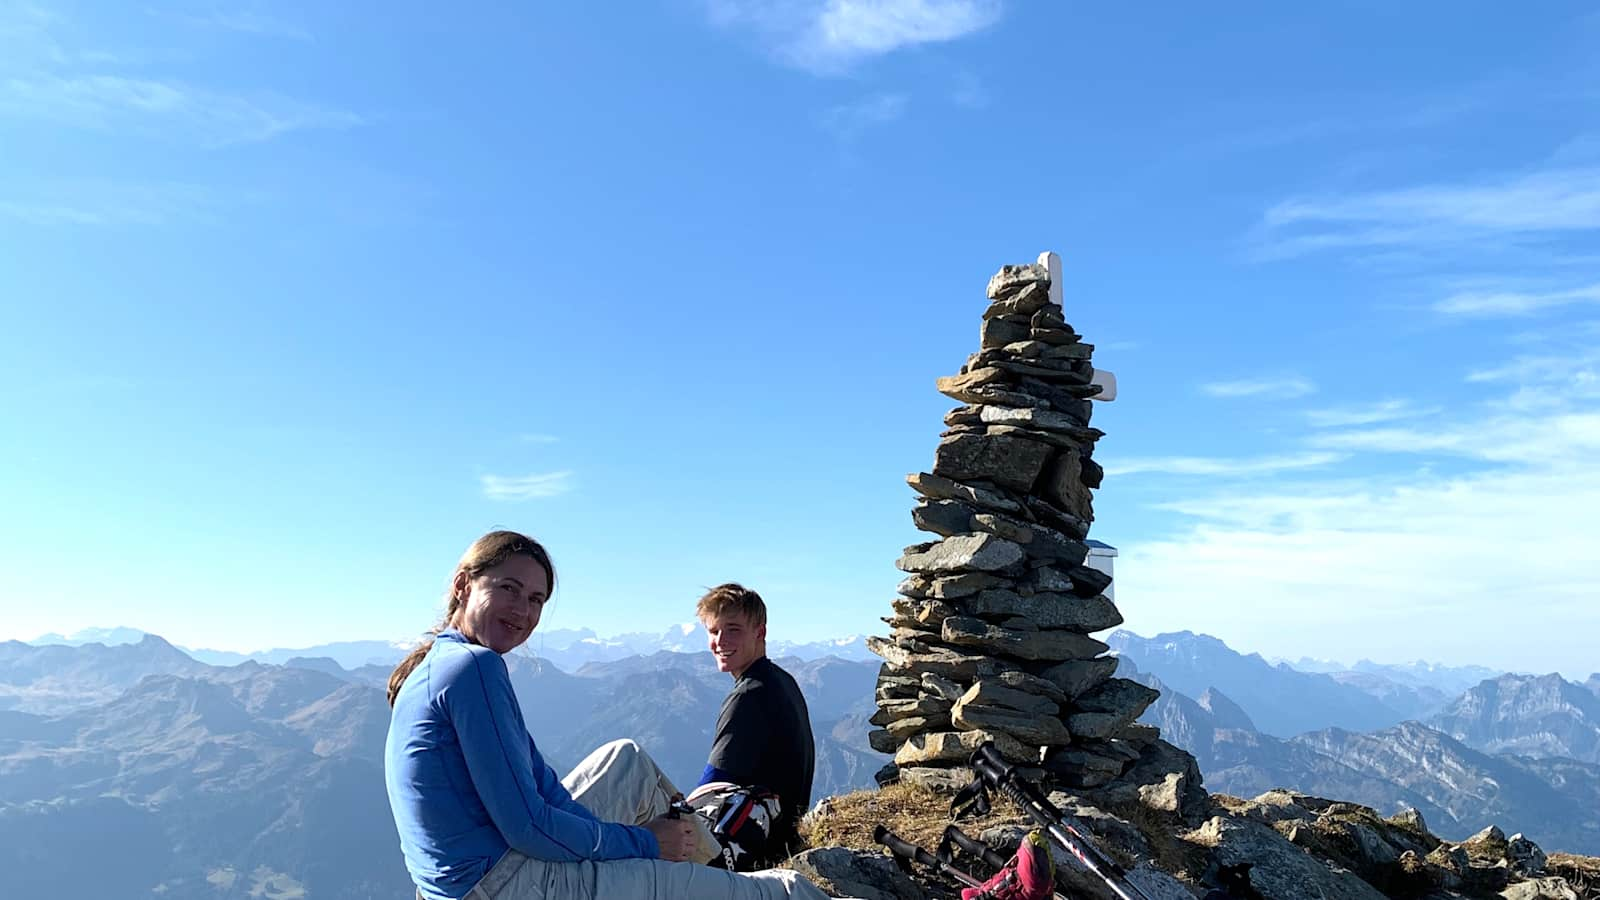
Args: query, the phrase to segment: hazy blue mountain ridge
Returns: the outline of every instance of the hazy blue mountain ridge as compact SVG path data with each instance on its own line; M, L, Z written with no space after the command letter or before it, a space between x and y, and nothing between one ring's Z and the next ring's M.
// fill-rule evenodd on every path
M1591 749L1593 694L1554 675L1538 677L1507 675L1478 684L1450 704L1451 714L1443 719L1469 734L1463 740L1413 720L1366 732L1323 727L1289 738L1258 732L1251 723L1255 710L1208 685L1198 701L1136 664L1134 655L1120 657L1119 673L1163 692L1140 720L1161 728L1164 738L1195 755L1209 790L1248 798L1278 787L1367 805L1387 813L1407 807L1419 809L1436 833L1459 840L1490 824L1526 832L1546 848L1600 853L1600 766L1569 757ZM1184 677L1204 676L1195 659L1224 662L1216 668L1224 675L1250 669L1268 681L1254 693L1275 700L1306 684L1283 666L1257 666L1216 639L1189 640L1180 634L1152 639L1184 650L1142 655L1162 672L1176 658L1175 672ZM1527 757L1494 750L1513 748L1535 754Z
M1301 672L1281 664L1274 667L1257 654L1240 655L1216 638L1185 631L1145 638L1121 629L1106 639L1113 651L1178 691L1195 698L1211 687L1221 691L1243 708L1261 731L1283 737L1334 725L1362 731L1391 726L1405 716L1356 687L1340 683L1329 675Z
M382 751L390 714L381 689L390 668L370 665L353 672L319 658L290 658L291 665L242 664L217 668L186 659L188 675L166 674L176 650L155 637L111 649L95 645L3 648L11 687L24 694L43 682L82 697L118 681L145 676L106 702L51 716L0 709L0 866L8 873L7 892L78 900L159 891L164 900L228 900L277 895L361 899L410 895L382 783ZM586 677L564 672L549 660L513 653L506 661L527 722L553 766L563 772L600 743L623 736L638 739L679 782L692 785L703 765L715 717L732 679L714 669L709 653L661 653L652 657L595 665ZM818 746L817 797L867 785L885 757L865 750L866 723L849 711L871 696L877 663L784 659L809 697ZM93 873L74 881L65 895L58 874L79 864L83 847L109 842ZM62 673L84 676L83 687Z
M1565 757L1589 763L1600 763L1600 696L1555 674L1539 676L1507 675L1478 684L1453 701L1442 713L1428 720L1428 724L1479 750L1542 757Z

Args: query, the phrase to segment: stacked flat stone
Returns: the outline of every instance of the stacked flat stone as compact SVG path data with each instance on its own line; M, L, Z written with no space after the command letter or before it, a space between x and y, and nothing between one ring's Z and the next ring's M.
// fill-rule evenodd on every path
M948 789L971 778L965 764L973 749L989 740L1010 760L1068 787L1090 788L1108 783L1133 765L1158 734L1134 721L1159 696L1154 690L1114 675L1117 660L1090 634L1118 626L1123 619L1105 592L1111 576L1086 565L1093 490L1101 485L1102 469L1091 457L1102 432L1090 426L1091 398L1100 393L1087 345L1062 317L1059 256L1046 252L1036 264L1005 266L989 281L979 351L953 376L937 379L938 391L965 404L948 413L931 472L912 474L907 481L920 496L912 516L917 527L939 539L908 547L896 566L908 573L892 606L890 637L869 637L869 647L884 659L877 686L871 746L895 758L880 776Z

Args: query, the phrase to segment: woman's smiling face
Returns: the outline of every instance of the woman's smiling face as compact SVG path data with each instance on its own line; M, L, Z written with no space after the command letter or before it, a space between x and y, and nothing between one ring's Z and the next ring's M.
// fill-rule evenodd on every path
M539 622L549 591L549 578L543 566L526 555L516 554L474 576L459 572L452 588L458 596L465 596L451 622L468 640L503 654L525 642Z

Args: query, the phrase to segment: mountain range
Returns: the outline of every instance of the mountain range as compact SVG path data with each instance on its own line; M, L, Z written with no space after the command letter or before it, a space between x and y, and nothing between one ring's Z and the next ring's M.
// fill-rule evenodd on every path
M225 668L199 662L157 636L145 634L135 643L31 646L14 641L0 647L0 827L0 868L7 872L7 895L98 898L156 893L169 900L305 896L346 900L410 895L383 786L382 755L389 714L382 692L391 667L369 663L349 671L327 656L291 655L280 666L251 660ZM597 745L626 735L646 746L675 782L692 786L704 762L717 712L732 682L715 668L711 654L660 651L650 656L584 664L575 674L535 655L511 654L507 664L527 721L553 767L565 772ZM808 696L818 755L814 792L819 797L865 787L887 758L866 747L864 717L870 710L878 664L832 658L779 658ZM95 847L96 866L81 866L86 847ZM61 871L92 870L63 883Z
M99 897L156 891L167 900L306 897L356 900L409 894L382 785L382 746L389 715L381 692L400 647L362 640L272 652L274 660L211 665L153 635L122 629L100 635L117 643L0 643L0 862L18 896ZM1111 636L1124 675L1159 687L1163 695L1144 718L1196 756L1210 790L1248 796L1281 787L1392 810L1416 807L1440 835L1462 837L1490 823L1525 832L1548 849L1600 852L1600 675L1580 685L1560 679L1418 664L1304 671L1233 651L1217 638L1183 632L1147 638L1123 631ZM507 662L528 723L553 766L564 772L600 743L625 735L640 741L680 784L696 781L729 678L717 672L701 636L686 627L647 637L600 639L585 631L554 632L530 652L512 653ZM878 661L774 654L800 683L810 706L818 753L815 798L866 786L886 759L865 745ZM86 846L96 847L97 863L65 892L56 872L79 869ZM1485 673L1461 692L1447 690Z
M601 637L590 628L538 630L518 653L550 660L564 670L572 671L589 662L609 662L664 650L682 653L698 652L708 647L708 636L699 622L674 625L661 632L637 632ZM409 641L359 640L336 642L300 648L278 648L248 653L184 647L180 649L194 660L211 665L230 666L249 661L281 665L297 658L328 658L345 670L354 670L369 665L392 667L414 644ZM829 657L856 660L877 660L867 649L862 635L812 642L769 641L770 655L811 660ZM149 633L130 627L84 629L69 636L51 632L25 642L35 646L80 646L96 642L109 646L138 643Z
M1379 684L1338 680L1331 672L1307 673L1236 653L1215 638L1183 632L1146 639L1126 633L1112 636L1112 646L1123 649L1118 672L1163 692L1142 719L1160 728L1164 738L1194 754L1209 790L1248 798L1277 787L1367 805L1385 812L1416 808L1438 835L1459 840L1493 823L1526 833L1543 847L1592 854L1600 852L1600 705L1593 691L1555 676L1502 675L1481 681L1421 721L1402 717L1402 707L1382 705L1387 713L1375 714L1350 692L1378 701L1392 695L1398 680ZM1282 730L1288 722L1315 722L1303 712L1287 716L1297 692L1312 713L1324 702L1331 711L1322 725L1286 737L1258 726L1265 718ZM1359 731L1327 721L1357 712L1378 726ZM1193 695L1174 687L1168 677L1205 685ZM1414 694L1400 694L1406 707L1417 702ZM1410 687L1437 689L1435 684L1419 680ZM1438 671L1438 679L1456 677L1454 672Z

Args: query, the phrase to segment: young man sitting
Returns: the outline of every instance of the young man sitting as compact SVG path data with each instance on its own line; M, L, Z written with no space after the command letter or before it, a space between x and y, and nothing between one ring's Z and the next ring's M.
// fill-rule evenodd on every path
M798 840L797 822L809 807L814 769L814 745L806 702L793 677L766 657L767 610L758 593L733 582L715 587L699 600L696 613L709 634L709 646L719 670L730 674L736 682L721 706L709 759L699 785L722 782L747 788L765 788L778 796L780 812L767 831L765 842L750 862L736 859L739 869L769 866L786 858Z

